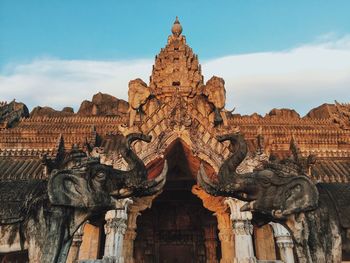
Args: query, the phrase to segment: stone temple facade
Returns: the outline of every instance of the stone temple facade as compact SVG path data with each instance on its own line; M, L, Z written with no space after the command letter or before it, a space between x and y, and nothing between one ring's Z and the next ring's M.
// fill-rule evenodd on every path
M251 222L252 216L251 212L239 212L243 202L232 198L214 197L203 191L196 183L196 176L202 162L209 176L214 180L220 166L230 152L229 144L217 142L216 134L241 132L248 144L249 154L236 171L240 173L252 171L270 158L284 159L293 156L304 162L304 170L313 182L350 183L350 105L338 103L322 105L312 110L303 118L296 111L288 109L273 109L263 117L257 114L245 117L225 109L225 83L222 78L214 76L204 82L198 57L187 44L181 25L176 19L166 45L156 57L149 83L137 78L129 82L128 102L100 93L94 95L92 101L83 101L77 113L70 108L57 111L47 107L35 107L30 114L23 103L14 102L0 104L0 180L46 180L49 176L46 160L59 161L71 150L78 148L93 156L99 156L102 162L118 168L128 169L126 163L115 155L114 146L106 139L108 134L129 134L133 132L140 132L153 136L150 144L138 141L133 144L133 149L147 166L150 179L160 174L166 159L169 166L166 183L162 192L150 197L124 199L117 202L116 208L85 223L74 235L67 262L120 262L131 263L196 262L200 263L259 262L297 262L291 236L282 225L271 223L261 227L254 226ZM20 237L15 237L10 244L5 237L0 238L0 262L26 262L28 258L26 247L18 246ZM343 261L350 260L350 232L343 242Z

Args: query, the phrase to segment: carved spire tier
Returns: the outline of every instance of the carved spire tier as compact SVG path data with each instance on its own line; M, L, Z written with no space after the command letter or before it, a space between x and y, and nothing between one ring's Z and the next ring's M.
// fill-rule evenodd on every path
M182 31L182 27L177 17L172 28L172 34L168 38L168 42L165 48L161 49L160 53L156 56L151 78L150 76L150 87L154 94L158 94L162 93L166 96L172 96L176 91L180 91L183 95L187 96L203 85L203 78L200 65L198 61L198 57L186 43L186 39L185 36L181 35Z

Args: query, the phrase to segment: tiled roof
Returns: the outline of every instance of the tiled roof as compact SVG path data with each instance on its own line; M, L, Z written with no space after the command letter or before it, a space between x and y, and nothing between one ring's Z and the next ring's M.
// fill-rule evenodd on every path
M16 180L37 179L45 179L44 166L41 160L39 159L10 158L6 157L7 158L0 158L0 180L4 181L11 180Z
M339 160L318 160L314 166L312 167L312 171L311 173L312 179L318 182L333 182L346 183L350 182L350 161L349 159L345 159L341 160L337 159Z

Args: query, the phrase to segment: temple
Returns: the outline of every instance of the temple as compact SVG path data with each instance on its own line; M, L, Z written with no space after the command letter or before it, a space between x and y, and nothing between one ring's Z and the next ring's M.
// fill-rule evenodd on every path
M296 158L303 164L303 170L314 183L350 183L350 105L341 103L324 104L312 110L303 118L293 109L273 109L263 117L257 114L246 116L225 109L225 81L216 75L206 81L202 75L198 57L187 44L180 21L176 18L166 45L156 57L149 83L139 79L129 81L128 102L103 93L94 94L92 101L83 101L76 114L69 106L60 111L47 107L36 107L29 113L25 105L16 101L0 103L0 180L48 180L50 171L73 149L79 149L91 156L98 156L102 162L124 170L129 170L127 163L116 156L114 150L115 145L107 139L110 134L128 134L137 132L153 136L149 144L138 140L132 144L133 149L146 165L149 178L154 178L160 173L166 159L168 164L165 186L162 191L152 196L118 200L116 209L85 222L74 235L67 262L102 262L107 258L115 260L107 262L141 263L186 262L208 263L253 262L297 262L292 238L287 229L278 223L271 223L260 227L252 223L252 213L239 211L244 202L233 198L216 197L209 194L196 184L197 173L202 164L208 176L214 180L222 163L231 151L229 143L219 143L216 135L241 132L248 146L248 155L237 169L238 173L250 172L262 166L266 160ZM26 262L28 255L26 250L8 242L1 236L0 247L0 262ZM343 237L342 256L344 261L350 260L350 231Z

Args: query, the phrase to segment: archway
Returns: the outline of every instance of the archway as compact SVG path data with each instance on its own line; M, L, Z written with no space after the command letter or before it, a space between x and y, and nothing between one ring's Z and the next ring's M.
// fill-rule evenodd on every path
M199 262L217 262L221 256L216 219L211 212L204 208L201 200L191 192L192 187L196 184L195 176L200 160L194 157L188 147L182 141L178 139L171 144L166 152L165 157L168 161L169 166L166 183L162 193L153 201L151 209L145 210L137 220L137 236L135 240L134 253L135 262L155 263L170 263L181 262L186 263Z

